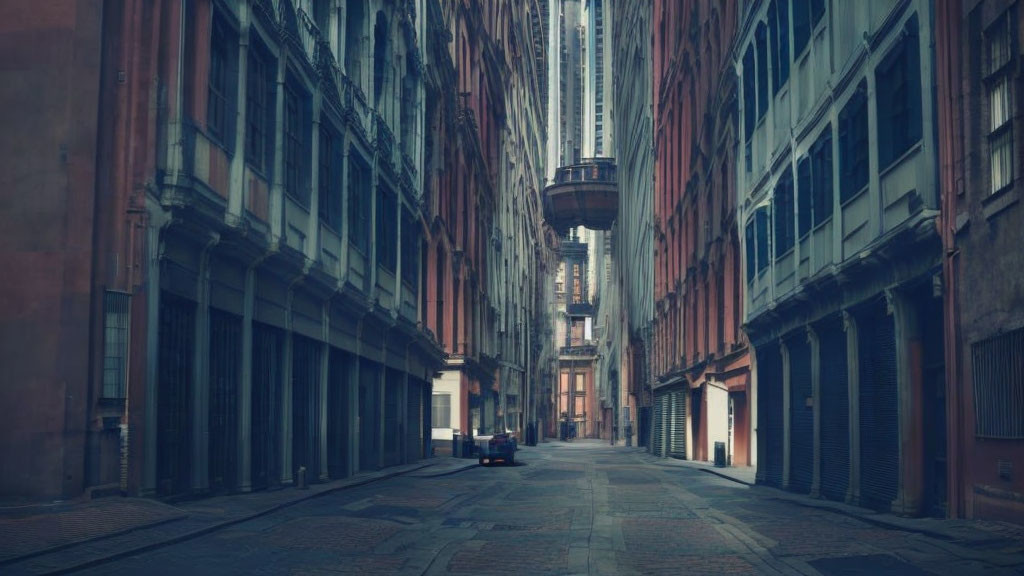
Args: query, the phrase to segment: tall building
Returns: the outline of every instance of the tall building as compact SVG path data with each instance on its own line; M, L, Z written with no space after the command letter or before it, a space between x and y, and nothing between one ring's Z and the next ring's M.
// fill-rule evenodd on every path
M533 36L542 33L537 3L489 2L462 0L431 6L437 20L430 51L438 58L437 76L431 85L430 130L426 138L436 190L429 252L438 254L432 261L428 286L428 323L442 319L435 332L447 351L445 367L433 383L433 434L438 441L451 439L456 432L468 437L509 430L524 435L527 423L536 421L536 364L543 347L535 347L537 315L543 308L543 299L537 292L537 277L543 261L543 227L539 216L544 134L541 94L544 60L543 41Z
M936 148L932 1L840 2L778 0L746 4L740 17L734 62L738 76L739 147L735 159L737 220L743 231L744 324L755 353L758 482L902 514L943 513L946 503L944 370L941 287L941 244L935 221L940 207Z
M552 317L556 326L554 344L559 350L548 433L564 435L557 421L573 426L579 436L599 437L609 435L611 423L604 422L600 396L607 397L608 373L602 366L612 359L598 352L598 337L594 330L596 307L601 300L605 231L611 226L618 208L614 182L615 170L614 160L608 156L614 151L611 70L613 25L607 0L559 0L549 14L549 45L548 90L547 192L545 203L546 221L560 234L560 261ZM585 179L611 189L581 203L571 190Z
M722 459L725 464L743 466L753 464L750 362L746 340L741 330L741 280L734 169L737 138L735 118L736 84L730 56L736 31L737 11L734 3L695 2L688 4L657 0L654 4L654 37L655 151L654 168L655 258L654 381L652 453L703 461Z
M959 0L946 0L935 3L936 96L942 205L939 226L943 244L943 312L945 340L945 386L925 380L925 393L935 393L922 415L927 419L946 419L948 435L928 438L938 458L924 464L948 469L945 491L949 516L1024 521L1024 476L1013 471L1024 466L1024 309L1020 246L1024 243L1024 210L1020 202L1024 166L1021 161L1019 76L1020 6L992 1L965 3ZM938 403L944 391L945 409Z
M651 78L651 28L652 0L635 2L613 2L611 18L616 24L612 38L615 73L611 80L615 107L613 127L616 134L614 155L618 163L617 175L619 188L618 213L612 245L612 286L602 304L611 308L600 322L608 326L608 336L619 360L610 364L610 369L618 368L617 379L610 375L609 380L618 385L616 422L621 440L640 446L648 445L652 402L650 361L654 309L653 186L654 162L653 150L652 83L638 84L637 79Z

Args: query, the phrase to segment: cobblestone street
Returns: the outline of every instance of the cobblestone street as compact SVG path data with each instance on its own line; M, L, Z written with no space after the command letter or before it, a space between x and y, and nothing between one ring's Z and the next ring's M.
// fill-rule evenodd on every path
M705 472L700 465L654 458L636 449L614 448L594 442L570 443L552 442L520 450L516 466L477 467L445 475L407 474L333 492L224 529L91 568L87 574L655 574L1024 574L1022 531L1006 524L904 519L871 513L827 508L810 499L743 484Z

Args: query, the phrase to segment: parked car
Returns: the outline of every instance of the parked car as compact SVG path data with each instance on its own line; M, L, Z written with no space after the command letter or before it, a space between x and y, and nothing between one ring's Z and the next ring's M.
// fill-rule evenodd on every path
M478 462L482 465L488 465L499 462L511 465L514 465L515 453L517 450L517 443L515 437L508 433L499 433L491 436L478 436L476 437L479 454Z

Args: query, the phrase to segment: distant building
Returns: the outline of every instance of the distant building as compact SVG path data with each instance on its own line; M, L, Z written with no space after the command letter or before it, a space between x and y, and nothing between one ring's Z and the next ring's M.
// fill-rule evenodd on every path
M945 334L945 391L941 387L940 374L928 373L923 392L934 404L925 406L923 418L949 423L946 437L926 438L925 450L937 453L925 466L948 467L947 491L949 516L1024 521L1024 406L1024 277L1022 271L1024 236L1024 208L1020 203L1024 170L1022 161L1020 72L1021 6L989 0L965 3L959 0L935 2L936 93L942 206L939 227L943 240L943 315Z

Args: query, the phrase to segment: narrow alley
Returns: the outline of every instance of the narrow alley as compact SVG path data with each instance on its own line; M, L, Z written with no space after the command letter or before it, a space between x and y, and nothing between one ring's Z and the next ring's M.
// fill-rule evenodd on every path
M685 461L658 459L644 452L586 440L551 442L520 450L516 465L449 469L432 467L325 494L249 520L175 543L162 544L155 533L150 535L152 549L98 564L77 574L281 574L655 574L754 574L833 575L862 574L1019 575L1024 558L1023 531L1009 532L1004 527L905 519L817 501L769 488L755 487L719 475L725 470ZM39 560L3 567L7 575L50 573ZM102 539L90 545L95 548L118 552ZM63 555L74 559L73 547Z

